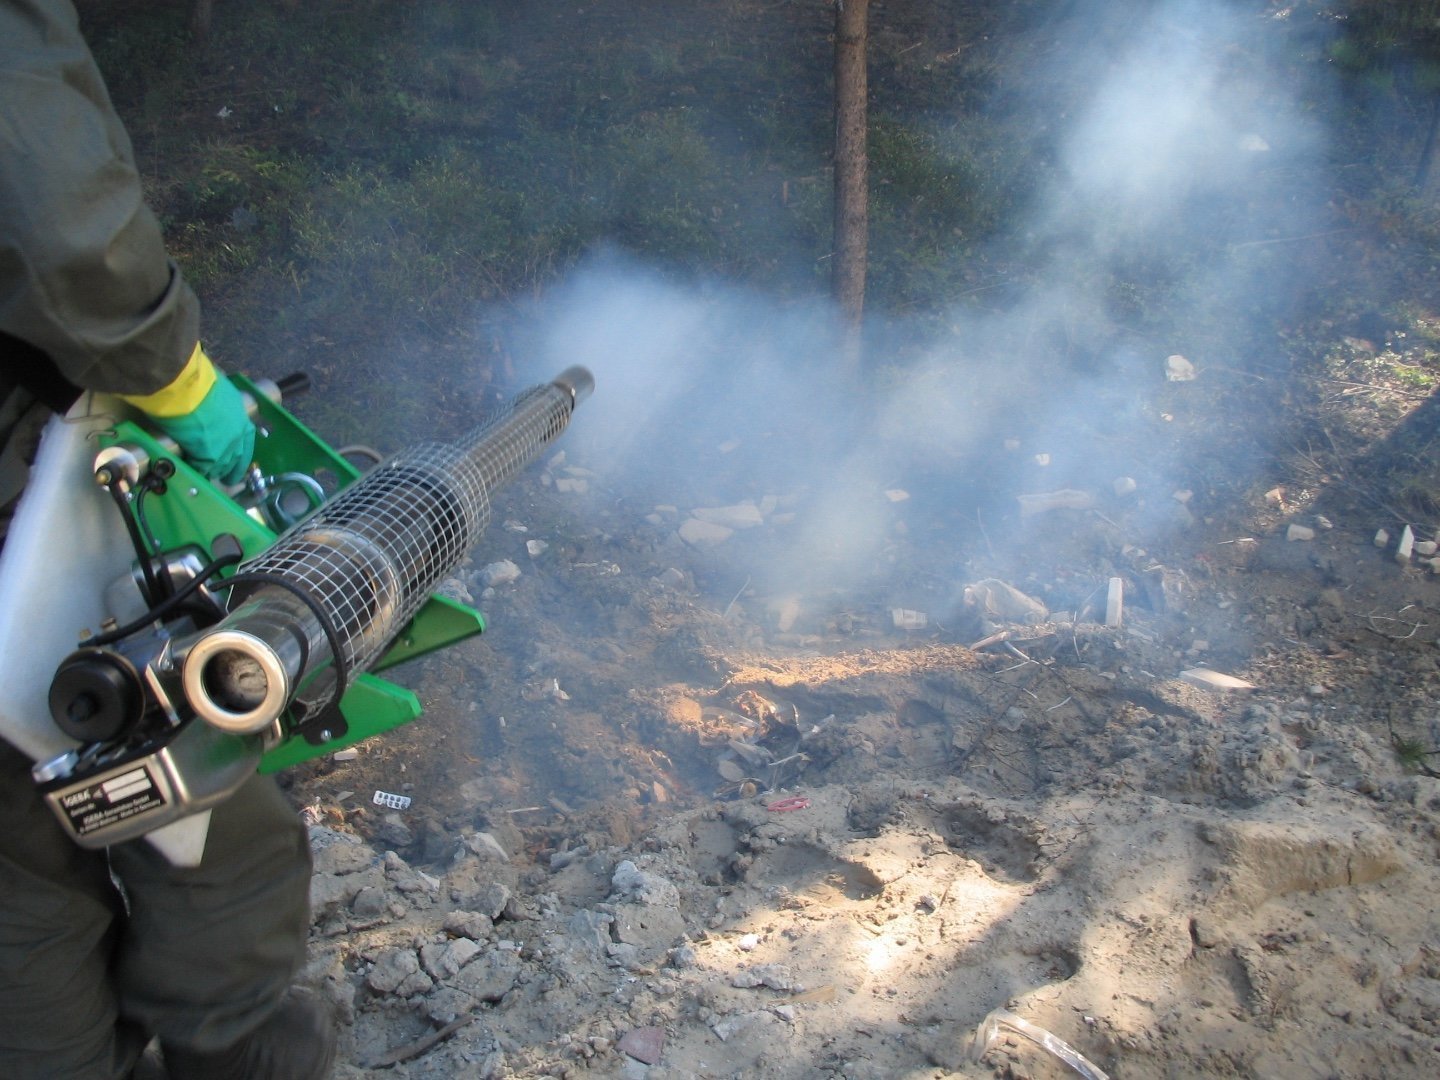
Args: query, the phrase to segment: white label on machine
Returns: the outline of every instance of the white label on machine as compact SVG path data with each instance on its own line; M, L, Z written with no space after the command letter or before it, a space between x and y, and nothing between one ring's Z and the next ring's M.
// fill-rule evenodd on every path
M164 793L147 768L142 765L122 773L78 787L59 796L58 801L77 836L84 836L167 805Z

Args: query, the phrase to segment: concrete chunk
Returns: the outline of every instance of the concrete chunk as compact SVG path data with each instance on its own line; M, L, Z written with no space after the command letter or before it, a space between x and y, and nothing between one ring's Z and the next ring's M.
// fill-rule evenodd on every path
M1122 622L1123 614L1124 580L1119 577L1110 577L1108 584L1105 623L1107 627L1119 627Z

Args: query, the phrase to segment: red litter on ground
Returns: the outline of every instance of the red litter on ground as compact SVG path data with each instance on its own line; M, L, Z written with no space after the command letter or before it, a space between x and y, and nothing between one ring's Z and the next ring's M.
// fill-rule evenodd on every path
M767 806L767 810L773 812L784 812L801 810L810 807L811 801L808 797L794 796L772 802Z

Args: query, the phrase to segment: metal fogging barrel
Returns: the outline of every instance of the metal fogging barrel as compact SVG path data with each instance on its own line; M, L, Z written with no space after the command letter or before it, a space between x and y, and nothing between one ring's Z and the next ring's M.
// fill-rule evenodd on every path
M381 464L284 534L264 553L242 565L232 579L228 616L188 645L183 658L183 689L195 714L219 729L245 735L270 729L288 708L297 721L340 698L355 676L373 664L397 633L477 541L490 520L490 494L510 479L565 430L576 406L594 389L591 373L578 365L523 393L455 443L416 445Z

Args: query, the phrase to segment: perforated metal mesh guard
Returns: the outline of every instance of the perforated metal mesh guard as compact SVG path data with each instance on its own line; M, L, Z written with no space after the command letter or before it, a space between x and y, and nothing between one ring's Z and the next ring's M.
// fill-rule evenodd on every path
M298 593L328 618L339 646L347 680L367 668L433 590L473 546L490 520L490 496L564 431L578 401L588 394L593 381L583 368L571 368L549 384L527 390L456 443L416 445L383 463L285 534L263 554L239 568L246 606L258 606L266 593L278 589L289 596L276 602L292 607ZM310 640L325 641L328 636L317 628Z

